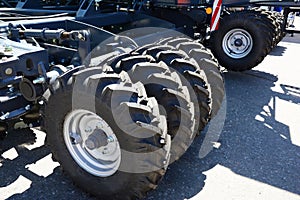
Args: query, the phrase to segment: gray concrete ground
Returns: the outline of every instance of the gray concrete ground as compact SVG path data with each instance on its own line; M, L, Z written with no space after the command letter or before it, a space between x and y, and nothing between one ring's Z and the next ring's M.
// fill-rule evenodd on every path
M288 35L267 57L260 65L250 71L241 73L224 72L227 97L224 104L225 122L218 127L222 129L214 143L214 148L205 156L201 152L201 147L213 127L208 127L205 134L197 138L189 149L179 161L170 166L167 173L157 189L149 193L146 200L164 199L169 200L197 199L208 200L261 200L300 200L300 64L300 34L293 37ZM95 199L74 186L70 180L64 176L58 164L51 160L50 150L43 145L45 134L34 128L11 132L5 140L0 142L0 199Z

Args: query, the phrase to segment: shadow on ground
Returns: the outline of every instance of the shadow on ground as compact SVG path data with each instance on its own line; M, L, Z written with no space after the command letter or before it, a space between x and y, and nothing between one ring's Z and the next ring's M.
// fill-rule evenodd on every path
M295 145L291 141L289 128L286 124L276 121L276 104L279 99L300 105L300 89L294 86L281 85L285 93L276 93L272 89L278 79L273 75L257 71L251 71L244 73L225 73L225 79L227 95L227 112L225 124L219 141L221 145L218 149L214 149L203 159L199 159L199 150L204 138L204 134L196 139L189 149L180 160L170 166L166 175L159 185L157 189L149 193L147 200L161 199L176 200L193 197L204 188L206 176L202 173L219 164L238 174L296 194L300 194L300 147ZM21 131L15 131L9 134L5 141L0 141L0 149L1 153L14 147L19 155L16 159L11 160L0 157L0 188L10 185L21 175L31 180L31 187L23 193L12 195L9 199L72 199L93 199L72 184L70 180L64 176L59 167L50 175L46 177L39 176L27 170L25 166L35 162L50 153L49 149L43 146L30 151L22 146L25 143L31 143L35 141L35 136L29 128Z
M287 48L286 47L277 45L275 48L274 46L274 49L267 55L272 56L283 56Z
M203 173L218 164L230 169L235 173L254 180L300 195L300 147L291 143L289 126L275 120L276 108L276 99L280 99L300 105L300 97L296 95L300 90L293 86L288 86L284 94L275 92L272 89L277 81L277 77L273 75L258 71L250 71L245 73L237 73L231 72L225 73L225 79L227 95L227 114L225 124L219 141L221 144L220 148L214 150L204 158L200 159L198 154L204 137L198 137L191 147L179 161L171 166L164 179L157 189L148 195L147 200L154 199L180 199L189 198L194 196L201 191L205 184L206 177ZM287 90L292 88L294 93L289 93Z
M23 129L21 130L17 130L10 132L4 140L0 140L0 155L3 153L13 148L18 154L16 158L12 159L0 157L0 165L1 163L0 172L0 190L4 188L11 188L10 194L15 190L15 194L10 195L4 194L0 192L0 199L3 199L3 195L8 199L14 200L23 199L67 199L71 198L80 199L89 199L89 195L83 192L72 184L71 180L64 176L60 167L56 167L53 173L45 177L28 170L28 165L34 164L38 161L44 158L50 154L50 150L45 145L29 150L23 145L33 144L36 140L36 136L31 129ZM21 188L26 187L27 183L29 188L27 190L20 193L16 192Z
M300 174L298 173L300 169L300 147L295 145L291 141L289 126L276 120L276 115L288 113L278 113L277 109L279 100L286 101L300 106L300 100L299 96L287 92L283 93L274 92L272 88L278 79L273 75L257 71L251 71L243 74L237 73L228 73L225 75L226 79L227 98L228 102L227 109L227 119L221 139L222 147L216 151L216 154L221 154L220 164L230 169L236 173L244 176L296 194L300 194Z

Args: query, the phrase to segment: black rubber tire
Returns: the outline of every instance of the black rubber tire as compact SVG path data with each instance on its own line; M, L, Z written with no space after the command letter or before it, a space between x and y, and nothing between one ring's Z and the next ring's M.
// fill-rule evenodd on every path
M190 39L186 39L186 41L174 39L172 42L172 40L167 42L167 45L175 45L175 48L183 51L196 61L201 70L203 70L207 78L206 81L209 86L211 94L211 101L210 105L211 109L210 118L214 118L218 112L221 106L225 93L225 88L223 78L221 74L219 65L212 53L201 44L194 41L190 41ZM174 41L181 41L177 43Z
M46 105L44 109L44 125L47 132L47 140L55 157L60 163L64 171L74 182L77 185L89 193L103 199L135 199L144 197L149 190L156 188L158 182L163 176L166 170L168 164L170 147L170 137L166 133L166 121L164 117L159 114L158 104L154 98L147 98L144 94L140 85L137 86L123 79L124 75L98 73L102 70L99 68L91 68L82 70L66 78L62 75L45 95ZM141 169L149 167L156 170L137 173L127 172L119 170L112 175L107 177L100 177L92 175L78 165L71 155L66 146L63 134L63 126L66 115L74 109L79 109L77 108L89 110L96 113L107 122L117 136L122 152L121 166L129 165ZM79 87L79 92L75 107L72 99L75 87ZM124 156L125 151L136 153L141 153L137 160L133 157ZM93 111L88 99L95 101L95 110ZM143 138L138 138L141 133L147 133L151 137ZM130 120L122 113L130 113ZM147 153L151 153L151 158L143 155ZM92 90L96 91L96 95L91 95ZM117 117L115 111L119 111ZM136 134L137 137L132 137Z
M280 30L278 29L278 25L274 17L271 16L269 12L259 9L255 9L257 10L252 10L248 12L254 15L254 16L260 20L265 25L265 29L271 34L272 38L272 40L270 48L268 53L276 46L279 40Z
M274 11L269 11L263 10L259 8L254 8L253 11L255 11L257 15L259 15L264 21L265 19L266 25L267 25L273 29L275 34L274 37L274 43L273 47L275 47L282 39L285 36L283 27L284 19L283 15L281 13Z
M284 17L282 13L275 11L269 12L271 13L271 17L272 15L274 19L275 18L277 25L278 23L278 28L280 32L279 39L278 43L279 42L286 36L286 34L284 24Z
M276 45L280 42L283 37L282 34L283 34L281 25L280 20L281 19L277 19L277 18L273 12L269 11L265 11L265 13L269 15L269 19L271 19L272 23L275 24L276 30L276 35L275 40L276 44L274 45Z
M156 43L161 44L163 45L169 42L169 41L173 41L171 46L176 46L176 43L188 42L192 41L192 39L188 37L185 36L187 35L181 35L183 36L178 35L178 36L175 37L177 38L171 37L161 39Z
M185 52L178 50L164 50L166 46L158 46L145 51L149 54L154 56L157 62L163 62L165 63L174 70L181 75L181 80L184 85L189 89L190 96L192 97L192 101L194 102L196 107L198 107L197 113L195 115L196 120L199 124L198 123L197 136L202 131L208 122L210 117L210 104L211 100L210 95L210 90L207 86L207 81L205 76L196 63L190 62L188 56Z
M192 142L196 134L194 128L197 123L193 118L194 116L193 106L194 107L189 98L187 89L182 86L180 79L176 74L170 72L168 66L164 63L149 63L154 59L148 55L140 55L138 56L134 56L114 58L117 62L110 66L117 72L122 71L126 71L134 83L140 81L144 86L149 97L155 97L161 108L165 110L166 119L167 119L168 134L171 135L172 140L171 151L171 157L170 161L171 163L179 159L185 152ZM140 47L137 52L141 50L144 47Z
M219 29L211 33L210 43L211 49L214 55L222 66L229 70L236 71L243 71L251 69L258 65L265 57L270 50L272 43L273 38L269 31L265 29L268 27L257 17L254 16L253 13L246 11L237 12L224 16L220 21ZM246 50L245 55L240 55L235 58L226 54L222 44L226 34L234 30L242 30L251 35L253 45L251 49L247 48L244 50ZM248 49L250 50L246 53Z

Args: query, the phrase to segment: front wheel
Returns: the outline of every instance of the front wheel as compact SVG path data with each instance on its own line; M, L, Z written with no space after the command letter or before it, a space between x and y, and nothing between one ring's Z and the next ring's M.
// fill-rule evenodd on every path
M144 197L148 191L155 188L165 172L170 159L170 147L171 139L166 130L166 119L159 112L157 101L153 98L148 98L142 85L132 84L128 76L125 72L119 75L110 73L106 74L95 68L88 68L75 73L66 81L61 78L54 84L46 97L46 105L44 109L44 124L47 135L47 141L50 146L54 157L61 165L64 171L73 181L77 185L84 190L102 199L135 199Z

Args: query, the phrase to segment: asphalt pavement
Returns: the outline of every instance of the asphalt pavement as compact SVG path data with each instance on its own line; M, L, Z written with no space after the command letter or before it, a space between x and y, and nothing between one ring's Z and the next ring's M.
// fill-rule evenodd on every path
M206 200L269 200L300 200L300 53L300 35L295 34L292 38L289 34L273 50L260 65L249 71L241 73L224 72L226 91L226 97L221 110L216 121L213 121L200 137L197 137L187 152L182 156L180 160L170 165L168 171L156 190L150 192L145 200L154 200L161 199L170 200L197 199ZM0 200L5 199L74 199L91 200L95 199L74 186L71 181L64 175L58 163L52 161L50 151L44 144L45 134L37 129L24 129L10 132L7 138L0 142Z

